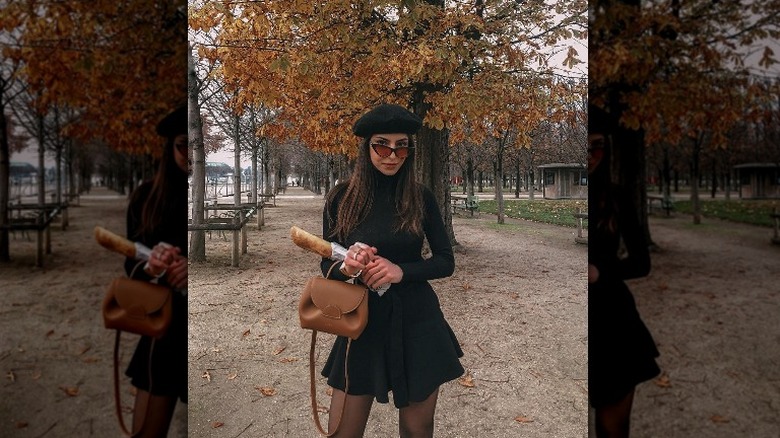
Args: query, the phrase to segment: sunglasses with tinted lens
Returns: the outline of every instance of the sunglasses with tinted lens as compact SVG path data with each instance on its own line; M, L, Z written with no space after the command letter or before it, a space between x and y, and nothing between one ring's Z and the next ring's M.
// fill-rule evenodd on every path
M382 158L387 158L393 153L395 153L396 157L403 159L409 156L411 148L407 146L392 148L386 145L377 143L372 143L371 146L374 151Z
M187 141L180 141L174 143L174 146L178 151L180 153L183 155L187 155L188 153L189 146Z

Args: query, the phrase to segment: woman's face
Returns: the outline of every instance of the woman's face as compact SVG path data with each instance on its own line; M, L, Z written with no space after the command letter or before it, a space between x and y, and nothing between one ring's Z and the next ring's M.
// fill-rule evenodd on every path
M407 134L400 133L394 134L375 134L370 137L370 145L369 150L371 161L378 171L387 176L392 176L397 173L405 161L408 155L411 151L409 147L409 138Z
M186 134L176 135L173 142L174 152L174 158L177 165L181 170L190 174L192 170L191 166L192 162L191 157L191 151L189 150L188 137Z
M601 134L588 134L588 154L587 158L588 162L588 173L592 173L599 165L604 155L605 137Z

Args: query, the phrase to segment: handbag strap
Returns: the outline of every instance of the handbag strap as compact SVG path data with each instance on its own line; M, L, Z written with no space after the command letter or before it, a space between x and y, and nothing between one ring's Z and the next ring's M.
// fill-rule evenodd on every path
M126 436L131 437L136 436L130 432L129 432L125 424L121 410L121 404L119 386L119 360L118 353L120 344L121 330L116 330L116 331L113 359L114 367L114 396L116 413L122 433Z
M349 386L348 373L348 363L349 351L352 339L348 338L346 351L344 368L345 382L345 387L344 391L345 395L341 408L341 412L336 423L335 427L331 433L327 433L322 426L319 417L317 410L315 374L315 363L314 358L316 343L317 330L312 330L311 346L310 351L310 389L312 405L312 412L314 421L317 428L321 434L327 437L330 437L336 434L343 416L345 407L347 400L347 395Z
M330 275L333 269L339 262L340 261L334 261L336 262L332 263L325 276L323 277L327 279Z
M115 410L121 430L126 437L134 438L140 435L143 430L143 424L139 432L131 433L126 427L121 410L121 399L119 386L119 357L118 353L120 345L121 330L116 330L116 332L113 359L114 369L114 392ZM144 424L148 415L151 402L151 400L147 400L146 407L146 411L144 415ZM149 367L151 368L151 358L155 340L152 338L152 346L149 355ZM151 369L149 370L150 390L151 388Z

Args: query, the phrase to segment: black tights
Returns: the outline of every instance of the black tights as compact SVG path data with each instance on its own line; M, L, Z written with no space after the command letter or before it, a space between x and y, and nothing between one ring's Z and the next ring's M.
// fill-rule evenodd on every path
M596 436L599 438L628 438L630 431L630 417L634 393L633 388L625 397L613 404L600 407L595 409L595 416Z
M434 416L438 395L438 388L425 400L421 402L412 402L409 406L399 409L399 437L404 438L433 438L434 422ZM342 420L339 426L338 433L333 437L344 438L358 438L363 436L372 405L374 397L370 395L346 395L346 403ZM345 393L334 388L331 402L328 427L330 432L338 420L342 405L345 399Z
M176 397L159 396L153 395L146 391L138 389L135 400L132 431L139 434L134 436L141 438L165 438L168 432L176 405L177 401Z

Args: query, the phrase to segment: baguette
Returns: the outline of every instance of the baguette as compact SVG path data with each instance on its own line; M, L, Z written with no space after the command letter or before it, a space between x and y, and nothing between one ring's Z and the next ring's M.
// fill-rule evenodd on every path
M327 258L332 258L332 248L331 243L323 239L295 226L292 226L290 232L291 238L296 245L304 249L315 253Z
M94 229L94 235L97 242L103 247L131 258L136 259L136 249L135 244L127 239L97 225Z

